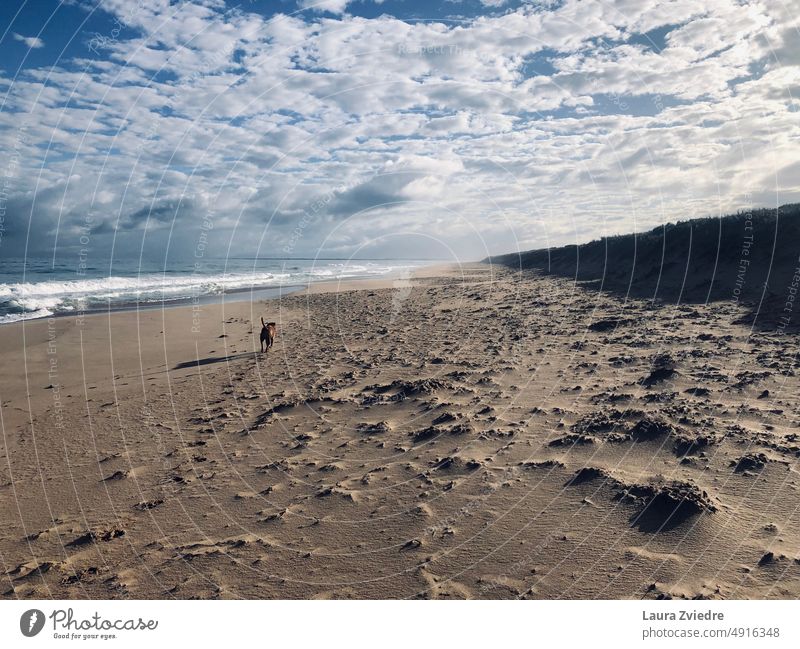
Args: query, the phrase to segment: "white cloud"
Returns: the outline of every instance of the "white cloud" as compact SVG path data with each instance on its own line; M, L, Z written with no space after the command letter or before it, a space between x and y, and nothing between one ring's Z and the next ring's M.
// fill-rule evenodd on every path
M43 48L45 44L41 38L37 37L29 37L13 32L13 38L18 41L23 42L28 48L33 49Z
M311 9L318 12L326 11L337 14L341 14L345 11L346 7L352 0L298 0L298 7L301 9Z
M666 219L740 208L747 195L776 191L787 201L800 199L798 97L800 82L794 45L799 20L777 1L710 0L701 7L688 0L616 0L604 3L567 1L550 10L542 3L461 23L404 22L387 15L374 19L313 13L267 19L214 2L171 4L154 0L135 4L106 0L104 6L133 28L131 37L108 41L79 59L0 81L8 90L6 107L0 114L0 147L21 152L5 223L7 241L28 231L18 223L32 218L42 247L73 245L88 213L97 243L116 235L118 248L135 247L147 231L147 244L192 245L204 216L214 215L214 237L249 251L261 239L278 249L302 221L307 223L295 254L314 252L321 245L346 253L372 240L383 241L399 228L445 239L467 256L517 245L545 245L654 225ZM660 52L631 37L659 27L670 30ZM546 71L531 76L531 61Z

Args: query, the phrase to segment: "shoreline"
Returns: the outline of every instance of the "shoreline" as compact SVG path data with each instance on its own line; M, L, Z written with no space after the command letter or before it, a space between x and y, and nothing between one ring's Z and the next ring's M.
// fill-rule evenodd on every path
M241 302L253 302L278 299L282 296L298 293L329 292L333 290L353 290L364 283L364 288L372 284L383 287L386 281L393 281L402 275L403 271L393 271L377 277L373 276L321 279L308 282L273 286L238 288L217 293L162 301L144 302L121 302L113 306L71 311L65 311L37 317L27 318L6 322L0 322L0 328L25 322L32 322L46 320L53 318L80 318L124 312L138 312L179 308L194 308L198 306L230 304ZM411 277L423 269L445 267L450 264L433 264L414 267L410 270ZM333 284L343 288L330 289ZM325 287L316 288L317 284Z
M226 302L230 303L277 299L284 295L289 295L304 290L303 285L291 285L284 287L269 287L258 289L236 289L220 294L205 295L198 299L192 298L183 298L170 301L156 302L137 302L123 303L105 308L96 308L85 310L66 311L33 318L28 318L7 322L0 322L0 327L15 325L25 322L31 323L44 320L68 318L82 318L120 313L127 313L180 308L195 308L196 306L219 305ZM251 298L225 299L230 296L249 294ZM274 291L276 295L263 295Z
M379 278L349 278L345 280L323 280L296 287L291 292L260 299L219 299L200 304L186 303L174 305L68 313L6 323L0 326L0 366L23 368L25 382L15 373L0 373L0 404L11 404L13 409L3 408L3 427L19 427L26 423L29 413L35 413L52 402L44 386L53 385L65 394L83 391L91 384L96 391L103 380L116 393L125 394L131 386L107 380L117 374L115 368L126 368L125 376L143 375L148 371L168 372L176 367L217 354L223 359L236 354L255 352L259 346L260 317L277 322L280 330L285 313L280 301L290 296L307 296L352 291L391 288L398 282L397 276L391 273ZM411 279L445 271L449 265L419 267L413 271ZM228 340L233 325L246 327L246 336L233 343ZM153 346L149 340L160 339L161 344ZM250 294L246 291L236 293L240 296Z

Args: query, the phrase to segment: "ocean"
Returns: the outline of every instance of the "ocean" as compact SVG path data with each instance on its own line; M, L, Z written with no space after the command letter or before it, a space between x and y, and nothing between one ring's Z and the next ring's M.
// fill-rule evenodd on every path
M68 264L52 259L13 259L0 259L0 324L30 319L86 312L170 306L197 302L206 303L226 299L259 299L275 297L287 291L296 290L314 282L362 278L374 278L396 273L404 273L430 262L420 260L256 259L204 259L195 266L195 260L176 262L121 261L76 265L74 257Z

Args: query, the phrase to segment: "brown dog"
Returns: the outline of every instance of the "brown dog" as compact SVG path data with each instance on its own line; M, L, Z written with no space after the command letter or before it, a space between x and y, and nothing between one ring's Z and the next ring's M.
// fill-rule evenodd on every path
M265 323L262 316L261 320L262 326L260 334L261 352L263 353L273 346L274 339L276 335L276 322ZM266 344L266 350L265 347L265 342Z

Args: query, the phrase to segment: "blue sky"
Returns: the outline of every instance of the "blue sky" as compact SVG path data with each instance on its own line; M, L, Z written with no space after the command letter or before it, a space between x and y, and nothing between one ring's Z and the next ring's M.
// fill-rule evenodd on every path
M231 254L358 256L394 255L473 259L490 253L583 241L603 235L645 229L667 221L800 200L800 71L800 2L780 0L564 0L506 1L302 0L169 2L165 0L38 0L0 4L0 143L6 154L0 165L0 257L24 254L72 254L87 241L96 255L190 256L201 236L210 238L215 257Z

